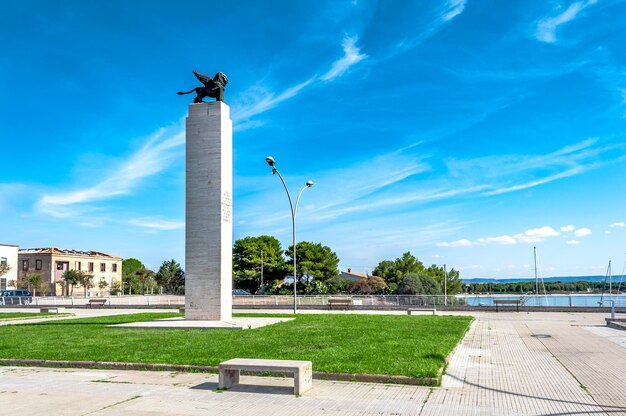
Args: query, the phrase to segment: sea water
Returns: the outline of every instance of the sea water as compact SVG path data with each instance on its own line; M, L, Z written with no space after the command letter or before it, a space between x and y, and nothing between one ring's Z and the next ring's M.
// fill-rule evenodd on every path
M521 306L558 306L567 307L571 306L576 307L599 307L602 301L604 307L610 307L614 300L615 306L626 307L626 294L614 295L607 294L603 295L574 294L570 295L555 294L553 295L471 295L457 295L458 299L464 300L467 305L472 306L494 306L493 299L502 300L522 300Z

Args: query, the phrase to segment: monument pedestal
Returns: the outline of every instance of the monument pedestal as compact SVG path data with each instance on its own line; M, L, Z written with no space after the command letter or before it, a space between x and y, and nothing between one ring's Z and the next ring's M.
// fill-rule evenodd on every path
M190 104L186 124L186 215L185 272L185 320L228 321L232 320L232 124L229 107L223 102L217 102Z

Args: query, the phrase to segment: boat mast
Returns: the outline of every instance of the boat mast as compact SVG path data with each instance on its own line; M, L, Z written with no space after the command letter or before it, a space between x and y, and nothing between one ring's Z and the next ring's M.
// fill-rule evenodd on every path
M538 289L538 285L537 266L537 260L536 247L537 246L533 247L534 251L534 271L535 281L536 291L537 305L539 304L538 297L539 292Z

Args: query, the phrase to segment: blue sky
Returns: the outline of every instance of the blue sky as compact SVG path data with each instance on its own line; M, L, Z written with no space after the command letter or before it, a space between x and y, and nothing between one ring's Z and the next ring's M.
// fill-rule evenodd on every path
M461 277L524 277L532 275L532 246L537 246L543 276L604 274L611 258L614 272L620 274L626 253L626 2L606 0L558 1L251 1L216 2L116 1L24 1L0 5L0 91L0 136L2 144L0 175L0 242L25 247L53 246L106 252L140 259L154 269L166 258L184 262L184 120L190 98L174 94L198 86L190 70L211 74L221 70L229 76L226 97L234 122L234 237L275 234L287 248L291 238L289 207L282 186L263 160L272 155L294 194L310 179L316 184L303 194L298 214L298 239L328 244L339 255L342 270L371 271L380 260L394 258L409 250L427 264L444 264L461 270Z

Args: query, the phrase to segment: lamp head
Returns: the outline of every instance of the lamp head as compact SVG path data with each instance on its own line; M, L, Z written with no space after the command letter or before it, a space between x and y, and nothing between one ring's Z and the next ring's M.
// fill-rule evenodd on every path
M306 182L306 186L309 187L313 186L314 184L314 182L310 180Z
M269 156L267 156L265 160L267 160L266 161L270 167L274 167L275 163L275 161L273 157Z

